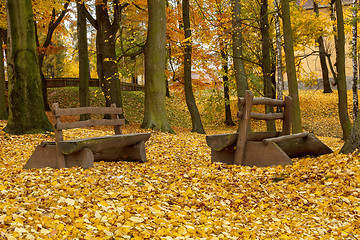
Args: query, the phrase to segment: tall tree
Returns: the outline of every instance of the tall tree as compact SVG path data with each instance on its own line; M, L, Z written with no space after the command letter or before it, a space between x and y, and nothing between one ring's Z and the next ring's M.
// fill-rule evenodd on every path
M321 36L315 41L317 41L319 50L320 63L322 72L323 86L323 92L326 93L331 93L333 92L330 86L329 75L329 73L326 61L326 53L323 36ZM314 0L313 5L314 11L317 16L319 16L319 12L318 3L316 0Z
M234 72L236 81L238 97L245 97L245 92L248 88L248 86L243 58L242 41L243 43L241 24L241 9L240 0L231 0L232 8L232 40L233 56L233 60Z
M90 72L88 52L87 33L87 28L85 11L86 11L84 3L77 0L77 23L78 39L79 61L79 95L80 107L86 107L90 106L89 88ZM81 120L86 120L90 118L90 115L84 115L79 116Z
M223 61L222 65L223 77L222 76L223 82L224 93L225 107L225 124L228 126L234 126L235 124L232 119L230 104L229 85L229 79L228 75L229 73L228 68L229 70L228 61L228 55L226 52L226 50L221 50L221 56Z
M5 104L5 70L4 61L5 63L4 49L1 47L0 48L1 53L0 55L0 59L1 57L3 61L0 62L0 119L4 120L8 118L7 108ZM2 47L2 45L6 44L7 40L6 39L6 29L0 29L0 44Z
M191 70L191 54L192 56L191 36L190 12L189 0L182 0L183 16L183 20L185 40L184 43L184 86L186 102L191 116L192 124L192 132L196 132L198 133L205 134L205 132L202 124L201 119L195 100L193 93L192 87Z
M53 8L51 12L50 22L49 23L45 40L41 46L40 45L37 32L37 24L35 25L36 35L36 40L37 46L39 49L38 53L39 55L39 65L41 77L42 85L42 91L45 109L48 111L50 110L49 103L48 105L47 85L45 77L42 71L43 62L46 55L46 51L49 46L50 46L52 38L53 35L55 30L59 25L65 16L66 13L70 2L70 0L66 0L64 4L64 7L62 11L61 10L58 16L57 15L57 11Z
M144 118L141 127L144 128L148 128L162 131L174 133L168 121L166 110L166 95L165 73L166 51L166 20L165 1L161 0L148 0L148 30L146 43L144 48L145 58L145 105Z
M269 30L268 11L268 0L261 0L260 13L260 28L262 39L261 38L262 52L262 66L264 86L264 96L272 99L273 93L273 87L271 79L271 67L270 44ZM275 121L266 121L267 129L269 131L276 131ZM266 105L265 110L266 114L274 111L272 106Z
M109 5L108 0L99 0L95 2L96 18L95 20L87 10L85 15L93 27L97 30L96 41L97 69L98 76L105 96L106 106L110 106L113 102L119 107L123 107L121 92L116 53L116 35L119 30L119 26L121 18L121 13L130 3L121 3L117 0L112 1L112 9ZM109 12L113 12L113 16L110 16Z
M286 61L286 69L288 82L289 94L292 98L292 117L291 115L292 123L292 132L297 133L302 132L301 120L300 107L298 92L298 86L296 74L295 60L293 44L293 37L291 25L289 0L280 0L281 5L282 9L283 25L283 29L284 41L285 44L284 48Z
M343 139L347 139L350 133L351 125L347 109L348 106L347 101L346 72L345 74L345 40L344 23L342 5L342 0L334 0L336 9L337 29L337 36L338 42L336 59L338 60L336 65L337 69L337 78L338 100L338 106L340 123L342 128L343 134Z
M4 130L12 134L20 134L49 131L53 129L45 113L44 105L41 92L41 80L38 62L38 58L35 35L34 18L32 8L31 0L13 0L7 2L8 29L9 35L9 46L8 81L9 81L8 90L9 116L8 122Z
M358 113L358 84L358 65L357 60L358 56L357 51L357 20L357 0L353 0L352 7L352 41L351 46L352 44L351 53L352 51L351 58L352 56L353 74L352 90L353 94L353 119L354 121L357 117Z
M277 81L276 87L277 93L277 99L282 100L283 100L283 91L284 87L282 70L283 66L282 61L282 54L281 35L280 26L279 13L279 9L278 4L279 4L278 0L274 0L274 19L275 23L276 41L276 61Z

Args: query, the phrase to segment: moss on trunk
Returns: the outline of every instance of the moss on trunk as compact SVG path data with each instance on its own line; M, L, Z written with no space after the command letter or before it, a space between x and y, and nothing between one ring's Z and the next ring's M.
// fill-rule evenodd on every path
M9 50L9 57L8 74L9 84L8 88L9 118L8 123L4 130L12 134L22 134L49 131L53 129L51 124L45 114L44 105L41 90L41 82L35 36L35 31L31 0L14 0L7 3L8 21L8 27L10 35Z

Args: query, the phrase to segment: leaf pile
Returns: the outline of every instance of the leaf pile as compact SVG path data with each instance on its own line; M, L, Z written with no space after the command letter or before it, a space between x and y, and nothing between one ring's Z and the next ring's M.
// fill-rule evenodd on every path
M13 136L0 132L0 170L0 239L7 239L213 239L330 239L355 239L360 237L360 169L358 156L332 154L316 158L295 159L293 166L265 168L257 168L212 164L210 160L210 150L207 146L203 135L176 130L181 133L174 135L154 131L147 145L147 163L112 162L100 162L90 169L73 168L56 170L48 168L43 169L23 170L22 168L37 144L44 140L51 140L52 136L44 134ZM97 135L113 134L106 130L66 131L66 138L79 138ZM332 138L323 138L325 142L333 147L338 148L341 143ZM125 127L125 133L138 129L137 124ZM4 120L0 125L5 125Z

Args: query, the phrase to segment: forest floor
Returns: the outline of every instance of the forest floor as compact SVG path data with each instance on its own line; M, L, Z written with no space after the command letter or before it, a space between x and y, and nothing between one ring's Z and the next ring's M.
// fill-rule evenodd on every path
M45 140L53 140L53 133L15 136L0 132L0 239L213 239L360 239L360 156L338 154L342 145L341 130L337 116L337 93L323 95L320 91L300 91L303 127L307 131L312 132L333 149L335 153L322 156L293 159L293 165L284 167L268 167L264 168L236 166L210 163L210 149L206 144L205 135L190 132L190 121L183 98L176 96L168 99L168 116L177 134L171 134L151 131L152 135L146 146L148 163L123 162L98 162L90 169L73 168L56 170L50 168L26 170L22 168L38 144ZM222 103L206 94L197 98L207 134L234 132L237 127L226 127L223 123ZM123 128L124 132L149 132L139 128L143 114L143 93L124 93L124 112L129 124ZM60 102L61 107L76 106L76 90L70 89L52 89L49 93L50 102ZM113 134L109 128L71 130L65 131L65 139ZM98 89L92 89L92 106L103 104ZM0 130L6 125L6 121L0 121ZM253 128L261 129L260 124L254 123ZM234 119L236 103L232 101Z

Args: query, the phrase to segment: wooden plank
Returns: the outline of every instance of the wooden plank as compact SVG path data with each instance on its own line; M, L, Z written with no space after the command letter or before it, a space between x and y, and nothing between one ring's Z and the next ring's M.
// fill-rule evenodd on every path
M333 152L331 149L322 142L314 135L309 133L309 135L305 138L301 138L293 139L276 143L290 158L301 157L308 156L306 155L315 156L329 154Z
M292 165L292 161L284 151L275 143L271 143L266 145L261 142L248 141L245 154L243 164L241 165L248 166L255 166L260 167L275 166L282 165L280 166Z
M245 110L243 118L240 121L239 128L239 132L236 146L234 160L234 164L241 165L243 161L247 139L248 132L250 125L250 119L252 104L253 99L253 95L250 91L246 91L245 94Z
M70 154L78 151L84 148L90 148L94 154L101 153L106 153L107 150L117 148L133 145L143 141L147 141L150 137L152 133L137 133L135 134L130 134L116 135L100 137L80 139L70 140L59 142L58 145L62 153L66 154Z
M78 108L70 108L62 109L58 108L53 111L54 116L63 116L72 115L91 114L122 114L123 112L121 108L107 107L80 107Z
M216 151L220 151L225 148L229 147L233 145L234 145L234 147L238 137L238 133L232 133L228 134L224 134L210 135L206 136L206 140L208 145L212 150Z
M259 97L261 98L254 98L253 100L253 104L251 105L268 105L282 107L285 105L285 102L282 100L267 98L263 97ZM245 103L245 98L239 98L238 103L239 106L243 106Z
M253 119L262 120L270 121L271 120L282 119L284 118L284 114L282 113L266 113L268 114L260 113L256 113L252 112L251 114L251 118Z
M284 109L284 117L283 122L282 131L281 135L287 135L291 134L291 116L292 108L291 110L292 99L290 96L286 96L284 100L285 104Z
M231 147L235 147L238 136L238 133L230 133L226 134L222 134L210 135L206 136L206 140L208 145L212 150L216 151L220 151L226 148ZM247 141L262 141L263 139L270 138L278 137L279 136L280 132L253 132L247 135Z
M301 132L303 133L299 133L290 135L286 135L273 138L264 139L263 142L263 143L267 144L271 142L272 142L276 143L290 140L300 138L305 138L310 134L307 132Z
M263 120L269 121L271 120L282 119L284 118L284 114L282 113L269 113L265 114L263 113L259 113L251 112L251 117L252 119ZM239 119L242 119L243 115L243 113L242 111L238 111L237 117L238 115Z
M59 104L57 103L53 103L53 110L54 124L55 122L54 129L56 142L63 141L63 134L61 130L62 129L58 129L55 127L57 124L61 124L61 121L60 116L56 116L55 117L54 112L59 109Z
M121 125L114 125L114 131L115 135L117 135L122 134ZM119 119L119 115L117 114L111 114L110 117L111 115L111 119ZM112 104L111 104L110 108L116 108L116 104L114 103Z
M125 124L125 120L123 119L88 119L90 120L75 122L70 122L62 123L62 122L55 124L55 129L60 130L77 128L81 128L97 126L110 126L123 125Z

